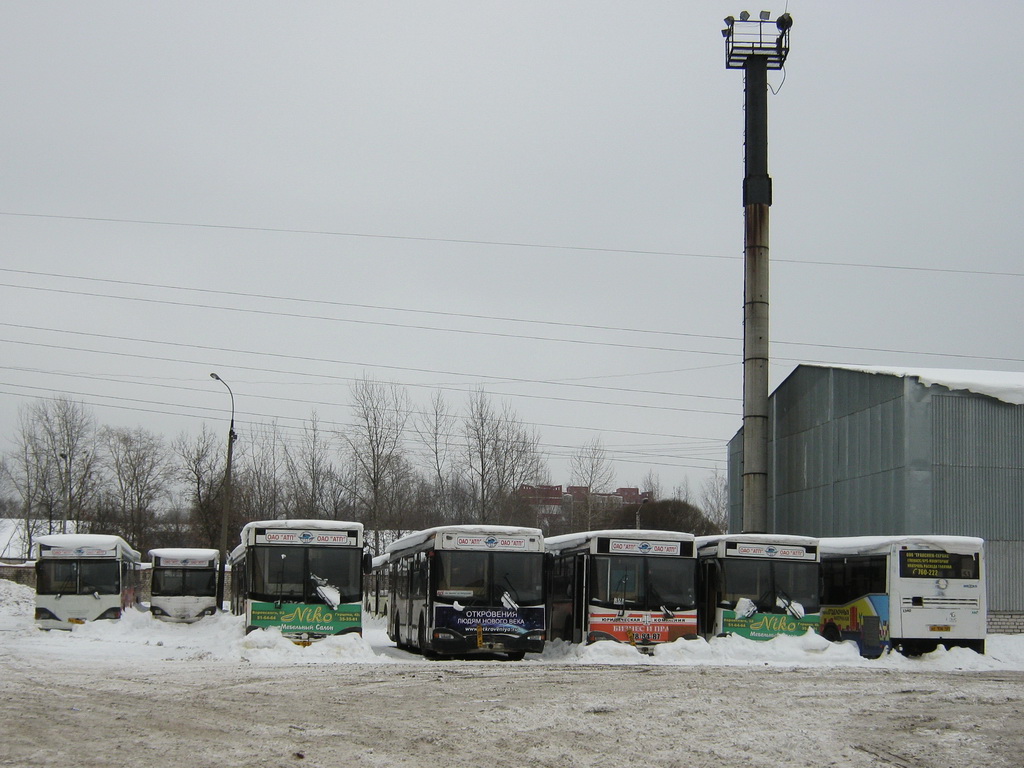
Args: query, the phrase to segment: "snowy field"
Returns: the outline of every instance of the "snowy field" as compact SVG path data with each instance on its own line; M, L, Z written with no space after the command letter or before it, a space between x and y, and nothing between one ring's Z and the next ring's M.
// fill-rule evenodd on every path
M143 612L129 611L121 621L85 624L70 632L41 632L34 627L32 590L0 579L0 766L267 766L290 765L443 766L458 763L491 766L598 766L629 763L653 766L1020 766L1024 759L1024 636L989 636L987 655L957 649L910 660L894 654L878 660L861 659L852 644L834 645L812 636L757 643L737 638L677 641L647 658L628 646L606 643L585 647L554 643L541 655L518 663L495 661L428 661L396 649L375 620L362 636L330 638L303 649L270 630L244 634L238 618L222 614L189 626L161 623Z

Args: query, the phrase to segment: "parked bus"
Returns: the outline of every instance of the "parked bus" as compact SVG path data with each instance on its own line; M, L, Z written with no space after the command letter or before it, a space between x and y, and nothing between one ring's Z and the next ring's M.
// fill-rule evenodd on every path
M982 539L967 536L904 536L829 538L820 539L822 586L821 633L831 641L855 640L863 656L877 657L892 648L910 656L930 652L939 647L967 647L984 654L987 618L985 571Z
M417 651L426 656L500 653L513 660L522 659L526 652L542 652L545 638L544 547L541 530L533 528L479 525L438 527L412 534L389 545L386 551L391 578L388 635L400 648Z
M324 520L270 520L249 523L242 528L240 545L230 554L232 579L231 606L233 614L244 615L247 633L257 628L279 627L284 635L301 645L328 636L362 631L362 613L361 604L363 571L369 569L369 553L364 552L363 527L361 523Z
M161 548L149 550L152 568L150 611L155 618L166 621L190 623L217 612L216 587L219 552L214 549L176 548Z
M705 638L733 634L756 640L767 640L783 634L794 635L819 630L819 550L817 538L768 534L731 534L697 537L698 563L698 597L699 631Z
M695 585L696 553L693 534L656 530L603 530L556 536L545 540L545 548L552 558L549 568L548 602L549 608L549 638L578 643L611 640L634 645L643 652L652 653L655 645L697 635L697 611Z
M111 535L81 534L53 534L35 537L34 542L37 548L35 620L40 628L70 630L72 626L93 620L121 618L122 610L136 605L141 597L140 583L141 555L119 537Z

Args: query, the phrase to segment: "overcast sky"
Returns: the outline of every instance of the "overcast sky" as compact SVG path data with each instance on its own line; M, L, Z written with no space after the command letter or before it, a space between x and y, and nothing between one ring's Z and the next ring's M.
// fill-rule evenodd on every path
M315 409L323 424L347 424L350 381L364 375L405 385L420 408L438 388L457 409L480 386L539 430L555 484L571 482L565 456L597 436L615 457L617 485L636 485L653 469L666 491L724 468L726 443L741 425L743 76L725 69L721 19L744 6L720 2L225 2L7 2L0 5L0 442L6 451L21 406L61 392L92 406L101 424L145 428L169 438L202 428L227 431L228 393L208 375L215 370L234 390L240 433L272 419L293 436ZM794 22L787 70L770 74L771 258L772 388L801 361L1023 371L1024 41L1013 30L1020 3L985 2L983 18L952 2L790 3Z

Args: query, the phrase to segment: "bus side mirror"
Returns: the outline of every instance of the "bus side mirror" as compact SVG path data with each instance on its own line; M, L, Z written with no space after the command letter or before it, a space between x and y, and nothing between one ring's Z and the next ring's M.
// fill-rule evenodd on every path
M364 574L370 574L372 570L373 557L370 552L364 552L362 558L362 569Z

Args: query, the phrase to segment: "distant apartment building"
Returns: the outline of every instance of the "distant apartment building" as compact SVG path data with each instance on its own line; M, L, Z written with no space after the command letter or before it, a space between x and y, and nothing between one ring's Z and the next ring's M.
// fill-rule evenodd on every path
M560 527L584 519L605 518L625 507L636 505L651 499L651 494L636 487L621 487L610 493L593 493L588 486L566 486L564 490L562 485L522 485L519 490L520 497L534 509L540 527L546 531L550 530L552 526Z

